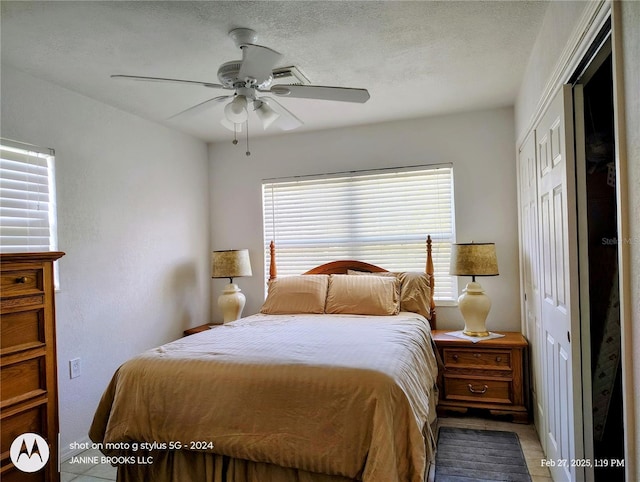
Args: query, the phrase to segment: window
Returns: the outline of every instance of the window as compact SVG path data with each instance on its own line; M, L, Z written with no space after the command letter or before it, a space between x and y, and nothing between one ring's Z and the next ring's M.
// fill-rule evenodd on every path
M453 171L450 165L441 165L388 170L354 172L323 176L265 180L263 185L264 244L267 264L270 240L276 240L278 276L299 274L314 266L338 259L356 259L379 265L393 271L424 271L426 259L426 236L431 235L433 242L433 257L436 281L435 299L440 300L453 300L457 286L449 273L450 245L454 242Z
M11 252L55 251L57 247L54 171L54 152L50 149L36 147L2 139L0 146L0 252Z

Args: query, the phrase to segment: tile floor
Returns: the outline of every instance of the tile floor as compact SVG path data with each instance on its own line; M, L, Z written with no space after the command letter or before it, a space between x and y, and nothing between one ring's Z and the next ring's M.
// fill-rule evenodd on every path
M61 464L61 482L104 482L105 480L112 481L116 481L116 468L108 464L95 464L71 463L73 460L67 460ZM101 457L103 454L98 450L88 449L76 457Z
M512 431L518 434L530 474L533 482L552 482L548 468L540 466L543 455L539 441L534 426L492 420L483 418L467 417L440 417L438 426L470 428L490 430L497 430ZM116 480L116 469L107 464L97 464L97 465L74 463L67 461L61 464L61 482L100 482ZM88 450L79 455L83 457L102 456L98 450ZM433 466L429 476L429 481L433 480L434 473Z

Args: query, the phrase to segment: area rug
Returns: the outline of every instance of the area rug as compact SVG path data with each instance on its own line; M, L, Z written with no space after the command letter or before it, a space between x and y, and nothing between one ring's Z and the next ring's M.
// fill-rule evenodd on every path
M531 482L531 480L518 436L513 432L478 430L473 429L442 427L439 431L437 446L435 473L435 482L506 481Z

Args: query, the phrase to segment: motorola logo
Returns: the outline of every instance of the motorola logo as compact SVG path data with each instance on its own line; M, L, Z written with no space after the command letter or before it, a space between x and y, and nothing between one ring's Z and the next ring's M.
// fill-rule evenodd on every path
M48 445L45 439L39 435L34 433L24 433L16 438L11 445L10 450L10 457L15 467L24 472L35 472L43 468L47 463L50 454Z

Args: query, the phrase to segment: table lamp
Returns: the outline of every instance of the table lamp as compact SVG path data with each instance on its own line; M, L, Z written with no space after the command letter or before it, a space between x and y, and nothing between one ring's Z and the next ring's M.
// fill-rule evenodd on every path
M462 294L458 299L459 308L465 322L464 334L470 336L489 336L485 323L486 319L491 307L491 299L485 294L481 285L475 281L475 276L495 276L499 274L494 243L473 243L452 244L450 268L450 274L458 276L472 276L472 282L468 283Z
M237 284L233 283L233 278L253 275L252 273L248 249L241 249L239 250L231 250L213 251L212 258L212 278L229 278L229 284L225 286L223 292L218 299L218 304L223 314L223 322L226 323L240 318L245 305L246 299Z

